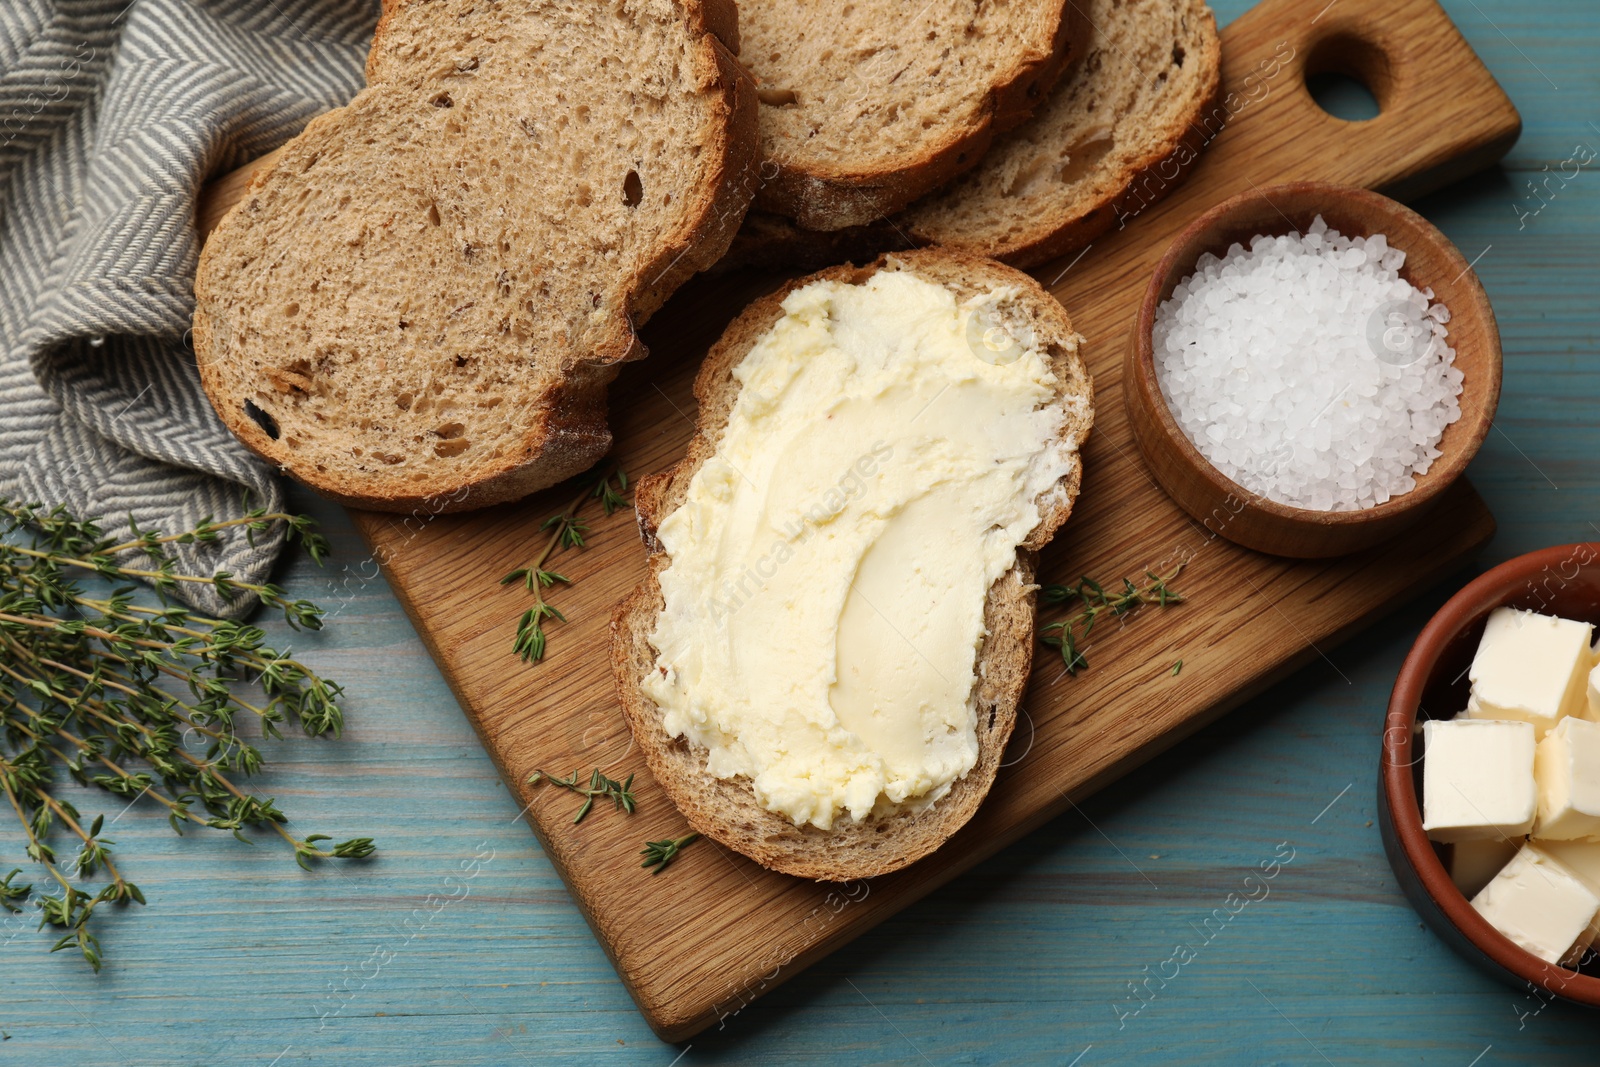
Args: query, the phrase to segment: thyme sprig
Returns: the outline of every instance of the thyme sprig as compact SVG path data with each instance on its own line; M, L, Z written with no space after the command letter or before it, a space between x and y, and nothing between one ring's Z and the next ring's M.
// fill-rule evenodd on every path
M539 529L550 532L542 550L530 565L511 571L501 579L501 586L522 580L535 602L519 618L513 649L524 662L531 663L543 660L549 643L544 627L546 620L566 622L566 616L545 598L545 590L556 584L571 584L571 578L546 567L551 558L564 549L585 549L590 526L578 513L589 500L599 500L607 517L628 504L626 495L629 483L627 476L620 466L606 467L598 480L587 484L568 507L546 519Z
M88 821L56 790L64 775L131 803L145 798L166 808L170 825L181 834L187 822L241 834L244 827L272 828L304 868L315 858L361 858L375 851L371 839L359 838L323 848L328 835L293 836L272 799L244 792L234 781L262 768L261 752L235 729L238 714L257 719L262 736L282 737L278 726L292 716L308 736L338 736L343 727L340 687L269 644L262 628L200 614L166 600L183 583L209 583L222 592L247 591L280 612L293 629L319 630L325 613L309 601L291 599L275 584L242 582L221 571L209 578L179 573L171 546L219 541L221 529L243 526L249 539L282 522L292 538L320 562L328 547L308 518L259 510L223 523L208 519L174 536L132 527L133 537L119 542L59 507L52 510L0 500L0 791L21 825L27 855L49 879L42 885L17 883L18 867L0 881L0 908L17 915L31 902L47 925L64 932L50 951L74 948L98 972L103 958L91 921L102 903L146 903L143 891L119 870L103 814ZM116 584L140 578L155 588L159 604L137 602L134 584L119 584L101 596L71 578L80 573ZM59 860L52 838L58 825L77 845L71 860ZM103 872L103 886L83 886Z
M613 800L614 809L632 813L636 810L636 801L631 789L635 775L630 774L626 780L620 783L603 775L599 769L594 768L586 786L580 783L576 769L569 778L564 779L537 769L527 780L531 786L545 781L586 797L573 820L573 824L581 823L591 810L597 797Z
M700 835L693 832L680 838L648 842L640 854L645 857L640 867L654 867L652 875L658 875L669 866L681 850L698 839Z
M632 791L634 775L630 774L625 781L619 782L604 775L599 768L595 768L585 784L576 770L566 779L538 769L526 779L531 786L545 782L568 790L585 798L572 821L574 825L581 823L592 810L597 799L611 799L614 809L633 814L636 810L636 800ZM699 833L691 833L681 838L648 842L640 854L646 858L640 867L655 867L651 874L659 874L667 867L681 850L699 837ZM5 887L0 882L0 892Z
M320 564L328 551L328 541L315 531L315 522L304 516L266 513L265 509L256 509L239 519L217 522L208 517L190 530L166 537L154 531L141 531L130 515L132 538L121 542L103 536L96 524L79 522L60 507L46 513L40 506L19 505L0 499L0 519L9 531L26 525L34 535L31 545L7 544L7 556L22 556L39 562L44 573L60 576L64 569L91 572L112 580L141 579L164 595L175 593L180 584L212 585L223 597L243 591L253 594L267 606L280 610L294 629L320 629L323 612L307 600L288 600L284 590L274 584L242 582L223 570L208 577L177 572L178 560L165 549L170 544L217 543L221 530L242 525L251 544L255 545L255 535L268 529L275 522L284 522L292 539ZM136 552L148 556L155 568L130 566L117 561L117 557Z
M1085 576L1072 585L1051 584L1041 587L1040 598L1047 604L1082 604L1081 608L1066 619L1046 625L1041 631L1041 642L1059 649L1066 671L1073 676L1089 665L1082 651L1082 642L1088 638L1098 618L1106 614L1122 619L1145 604L1156 604L1163 607L1183 602L1183 596L1169 585L1183 569L1180 563L1169 575L1161 576L1145 570L1146 584L1138 586L1124 576L1121 589L1109 592L1099 583Z

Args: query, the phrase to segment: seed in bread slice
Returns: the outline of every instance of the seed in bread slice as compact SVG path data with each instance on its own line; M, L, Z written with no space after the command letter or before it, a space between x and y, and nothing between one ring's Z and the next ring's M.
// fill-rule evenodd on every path
M683 460L666 472L643 479L637 487L636 506L649 557L647 579L616 610L612 623L614 672L621 706L654 778L695 829L773 869L809 879L838 880L875 876L899 869L930 853L970 819L994 781L1029 674L1034 644L1036 554L1070 515L1082 476L1078 451L1093 422L1092 385L1077 351L1079 340L1065 311L1029 277L997 263L961 253L929 248L886 257L865 268L837 267L794 282L755 303L738 317L710 352L694 384L699 408L697 431ZM1060 410L1058 446L1064 473L1034 499L1039 518L1017 548L1014 562L990 585L982 607L982 637L971 667L975 677L968 700L976 727L976 762L931 804L878 805L863 817L839 818L827 829L777 813L758 801L751 779L741 774L718 778L708 766L709 750L668 730L663 710L646 694L645 679L661 665L661 650L651 644L666 605L661 578L673 563L657 531L690 497L692 483L708 462L727 463L717 452L733 418L745 378L740 365L785 316L784 299L816 281L863 287L882 271L907 271L950 291L958 305L1003 291L995 308L1010 336L1031 336L1055 377L1048 403Z
M762 145L767 175L758 198L762 206L795 218L808 229L829 230L866 223L897 210L975 164L995 134L1025 119L1062 72L1086 32L1076 0L1012 0L1003 4L968 0L921 0L905 9L871 0L828 0L801 4L788 0L740 0L742 58L760 83Z
M1079 250L1103 232L1133 216L1180 183L1198 152L1221 125L1210 120L1220 86L1220 41L1212 13L1202 0L1083 0L1094 32L1087 53L1026 122L996 140L979 165L941 190L913 204L894 221L917 242L957 247L1027 268Z
M645 355L634 331L685 279L722 255L753 195L758 160L754 85L716 34L734 35L732 0L628 0L600 5L544 0L390 0L367 62L369 84L348 106L313 120L251 187L208 240L198 269L194 338L202 380L222 419L250 448L325 494L354 506L390 510L460 510L514 499L586 469L610 447L604 393L620 362Z

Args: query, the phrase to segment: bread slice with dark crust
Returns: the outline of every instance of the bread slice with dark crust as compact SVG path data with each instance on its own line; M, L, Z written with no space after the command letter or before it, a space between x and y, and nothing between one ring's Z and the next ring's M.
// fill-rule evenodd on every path
M1183 182L1196 157L1229 117L1220 103L1220 41L1212 14L1202 0L1075 0L1092 25L1086 51L1024 124L995 138L986 155L970 170L891 217L824 233L758 209L751 212L716 272L728 272L748 266L809 270L847 258L866 258L886 250L931 244L963 249L1026 269L1078 252L1107 230L1132 218Z
M859 285L877 271L903 269L953 290L959 300L1004 285L1019 287L1023 295L1008 308L1048 343L1061 401L1068 411L1061 436L1079 450L1093 423L1092 384L1077 350L1079 340L1064 309L1029 277L989 260L948 250L925 249L884 257L866 268L839 266L793 282L752 304L734 321L708 355L696 379L697 431L683 460L665 472L642 479L635 490L640 531L649 554L647 579L612 615L613 666L620 704L653 776L695 829L777 871L821 881L872 877L897 870L930 853L971 818L995 779L1029 675L1034 648L1036 555L1070 515L1081 481L1081 460L1040 502L1041 520L1018 551L1015 565L991 586L985 606L986 635L979 651L975 691L979 753L977 764L940 799L919 813L904 810L858 822L841 819L828 831L801 826L758 805L748 778L717 779L706 770L706 752L665 733L659 708L642 693L640 684L658 658L649 640L663 602L658 576L671 563L655 535L662 521L682 503L694 474L715 452L740 388L733 369L782 315L781 303L791 291L821 279Z
M867 223L896 211L976 164L995 135L1026 120L1080 49L1088 29L1077 0L1012 0L1004 4L967 0L920 0L904 8L871 0L741 0L740 13L744 60L759 82L765 180L758 196L762 207L797 219L806 229L829 230Z
M1030 267L1080 250L1100 234L1133 216L1182 182L1199 151L1218 130L1202 121L1216 105L1220 88L1221 50L1215 19L1204 0L1074 0L1084 5L1094 31L1086 54L1025 123L996 140L978 166L896 216L895 223L919 243L936 243L990 256L1019 267Z
M718 34L737 44L733 0L497 0L388 0L368 59L369 85L345 107L316 119L262 172L204 245L196 283L194 339L202 381L223 421L251 449L336 501L370 509L456 511L515 499L584 470L610 448L604 391L621 363L646 354L634 331L686 279L722 256L753 196L759 173L755 85Z

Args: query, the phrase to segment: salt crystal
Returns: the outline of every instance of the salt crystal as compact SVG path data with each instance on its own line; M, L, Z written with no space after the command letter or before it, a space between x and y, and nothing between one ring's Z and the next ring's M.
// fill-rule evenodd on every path
M1372 506L1408 492L1441 454L1436 447L1446 426L1459 419L1462 376L1447 338L1448 311L1427 288L1420 291L1398 276L1406 255L1380 235L1351 240L1317 217L1305 236L1255 237L1247 248L1235 242L1222 259L1208 253L1158 310L1153 331L1156 371L1166 401L1185 434L1218 470L1253 493L1293 506L1342 512Z

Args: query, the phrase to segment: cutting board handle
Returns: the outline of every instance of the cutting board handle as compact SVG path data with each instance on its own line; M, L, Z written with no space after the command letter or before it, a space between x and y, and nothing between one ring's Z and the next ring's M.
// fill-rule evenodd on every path
M1322 179L1366 186L1403 200L1417 197L1495 162L1514 144L1521 131L1521 115L1436 0L1265 0L1230 26L1225 38L1221 108L1231 127L1223 136L1253 143L1232 146L1262 163L1250 177L1254 182ZM1323 111L1306 88L1306 77L1335 71L1363 83L1377 100L1381 113L1368 121L1347 121ZM1283 151L1285 138L1317 143L1317 153ZM1281 172L1271 174L1273 156L1286 161ZM1315 175L1304 161L1317 157Z

